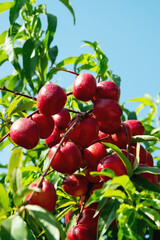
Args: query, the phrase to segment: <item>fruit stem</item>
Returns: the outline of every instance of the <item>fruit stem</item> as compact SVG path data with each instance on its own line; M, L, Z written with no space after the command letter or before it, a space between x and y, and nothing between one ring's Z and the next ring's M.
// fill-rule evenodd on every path
M98 75L98 83L99 83L101 79L101 75L99 73Z
M64 69L56 67L49 67L57 70L58 70L67 72L73 74L77 75L78 77L79 74L75 72Z
M127 141L126 147L127 155L128 160L129 158L129 137L127 129L124 123L122 123L120 124L124 127L126 135Z
M3 88L0 88L1 91L5 91L10 92L14 94L14 97L18 95L28 98L29 98L36 101L37 99L37 98L24 94L16 92L7 88L4 86L1 87Z

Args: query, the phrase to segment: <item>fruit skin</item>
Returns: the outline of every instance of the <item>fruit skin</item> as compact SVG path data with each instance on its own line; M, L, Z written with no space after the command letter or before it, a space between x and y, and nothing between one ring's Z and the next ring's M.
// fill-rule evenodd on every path
M146 150L146 162L145 163L149 166L153 167L154 165L154 161L152 156L151 153Z
M55 170L61 173L72 175L76 170L78 170L82 156L80 151L79 149L74 143L70 142L65 142L56 155L52 162L51 167ZM49 152L49 161L55 152L58 146L59 145L56 145L52 147Z
M99 214L95 217L94 217L96 210L91 208L85 208L82 213L81 217L78 223L78 225L81 225L85 227L91 231L92 231L93 235L96 239L97 232L97 228L99 216Z
M41 192L35 192L32 198L29 202L29 204L33 205L37 205L51 212L55 209L57 198L56 191L54 185L50 182L46 180L43 180L41 188ZM39 181L37 181L30 184L29 188L31 189L37 186L38 182ZM26 195L26 201L28 200L31 194L32 193L30 193Z
M77 197L85 196L86 193L88 188L88 183L87 179L84 175L78 174L75 174L68 176L63 180L62 185L63 190L70 195Z
M71 210L65 214L65 224L67 225L74 212Z
M80 73L76 78L73 84L73 89L72 91L75 98L82 101L87 101L92 100L96 92L96 79L91 74L87 73Z
M95 100L101 98L113 99L114 100L118 102L119 101L120 93L120 89L116 83L112 81L107 81L109 80L97 83L97 88L96 93L94 98Z
M67 110L63 108L64 109L59 110L61 111L57 113L58 114L53 115L54 122L56 125L60 130L65 130L68 126L69 121L70 123L70 113L67 111L69 110Z
M49 137L45 139L45 141L46 145L50 148L59 143L62 138L61 134L65 133L65 131L63 130L61 130L55 125L52 132Z
M140 146L139 161L140 163L145 164L146 162L147 157L147 153L143 146L141 144ZM130 147L130 151L129 149L130 153L132 153L136 158L136 144L132 144Z
M83 150L83 156L85 163L86 161L87 166L92 167L97 167L98 164L101 158L102 158L107 155L106 147L102 144L98 142L96 143L95 143L91 145Z
M54 126L54 121L52 117L51 116L47 116L43 114L36 114L38 113L35 114L31 116L31 120L32 120L39 126L40 132L40 137L41 139L45 139L49 137L53 130Z
M114 171L117 176L126 175L127 175L127 171L125 166L122 161L116 153L113 153L109 155L100 160L100 161L97 167L97 171L100 172L104 169L107 168L108 168ZM110 178L105 176L101 176L101 179L104 181L106 181L110 179Z
M97 121L103 122L105 120L109 120L111 121L119 119L122 115L122 110L119 104L115 101L111 99L104 99L102 98L95 101L93 107L93 113Z
M156 186L158 185L158 179L156 174L148 173L149 172L146 172L138 174L143 177L149 181ZM139 167L150 167L148 165L144 164L139 164Z
M94 176L90 175L90 172L97 172L97 168L95 167L87 167L85 170L85 174L88 181L94 183L98 183L100 181L100 177L98 176L92 177Z
M144 135L145 129L141 122L137 120L127 120L123 122L127 124L128 124L131 130L132 134L132 136L139 135Z
M96 239L93 235L92 231L90 231L85 227L81 225L77 225L75 226L70 229L69 230L67 234L67 240L96 240Z
M87 147L93 143L94 141L98 139L98 137L99 127L97 121L92 117L90 116L86 118L79 122L69 134L69 138L76 144L82 147ZM73 118L69 125L69 127L77 120L79 116L77 116Z
M31 149L35 147L36 147L37 143L38 144L40 136L40 131L38 126L35 122L28 118L19 118L19 119L15 121L12 125L10 129L10 136L13 141L18 145L27 149Z
M129 124L123 123L125 125L125 127L123 126L122 124L120 128L116 133L112 134L111 134L110 138L111 136L112 143L120 148L121 148L125 149L127 144L127 138L126 131L127 130L128 136L128 141L129 145L131 145L132 139L132 134L129 126L127 125ZM125 131L125 128L126 127L126 129Z
M67 96L64 90L59 86L57 84L49 83L50 84L45 84L40 90L37 97L37 108L39 109L40 113L42 113L46 115L52 115L58 113L64 106L67 100Z
M121 119L119 118L116 119L106 119L99 121L98 120L99 128L100 130L107 134L113 134L117 132L117 130L118 132L121 126Z

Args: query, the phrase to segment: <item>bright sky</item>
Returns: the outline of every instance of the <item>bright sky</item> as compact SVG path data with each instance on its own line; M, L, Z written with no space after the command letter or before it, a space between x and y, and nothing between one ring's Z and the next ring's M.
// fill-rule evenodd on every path
M121 87L121 102L122 102L135 97L139 97L147 93L156 98L158 93L160 92L160 76L159 72L160 68L160 0L79 0L70 0L72 6L75 12L76 18L76 25L73 25L73 19L69 11L57 0L37 0L37 4L46 3L48 12L58 16L58 25L53 46L57 44L59 49L58 61L70 56L77 56L89 49L85 47L81 48L83 44L83 40L93 41L97 40L101 47L102 51L106 54L109 59L109 68L116 74L120 76L122 80ZM7 12L0 15L0 34L9 27L9 21ZM60 85L68 86L73 83L74 78L66 75L66 73L61 76ZM6 72L12 71L9 65L5 65L0 68L0 73L2 77L6 75ZM0 0L1 3L5 1Z

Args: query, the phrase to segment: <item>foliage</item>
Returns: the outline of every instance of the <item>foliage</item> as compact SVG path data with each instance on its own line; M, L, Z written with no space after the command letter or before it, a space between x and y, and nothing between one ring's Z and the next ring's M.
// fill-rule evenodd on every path
M0 4L0 13L9 10L9 14L10 28L0 34L0 66L6 62L14 67L14 73L0 80L0 88L5 87L16 92L22 92L33 97L36 96L42 86L47 82L51 82L55 81L58 68L66 69L68 66L72 66L75 73L79 73L85 70L93 72L96 78L100 75L102 81L109 79L114 81L120 86L121 79L109 69L107 56L103 52L97 42L84 41L85 45L90 47L92 53L85 53L75 57L68 57L57 63L58 46L54 45L54 37L57 26L57 17L48 12L45 4L37 5L35 0L15 0L12 2L4 2ZM79 210L79 198L73 197L65 193L61 186L64 175L56 172L52 172L45 177L56 186L58 198L56 210L52 214L38 206L27 205L23 207L23 203L25 195L30 192L28 185L39 178L43 174L45 167L48 162L48 149L44 141L40 140L39 144L32 150L25 150L19 147L9 138L1 143L0 150L2 150L8 146L12 148L11 156L8 164L0 166L0 239L17 239L49 239L65 239L67 230L75 224L75 213L66 227L64 219L65 214L71 210L75 212ZM127 168L129 177L125 175L117 177L114 172L109 170L103 171L103 175L113 178L106 182L101 189L95 191L90 198L87 204L99 202L97 213L101 212L98 224L98 239L119 239L119 240L132 239L139 240L146 239L147 234L152 240L154 235L154 230L160 230L160 188L155 186L142 178L137 174L148 171L155 174L160 174L159 168L136 168L132 170L130 162L115 145L104 143L109 147L111 151L115 151L121 158ZM129 100L121 105L124 114L122 119L138 119L138 115L141 110L148 107L149 111L146 116L141 121L145 128L145 136L137 136L132 139L136 142L142 142L147 150L154 155L157 166L160 167L159 146L157 141L160 137L160 121L158 115L158 108L160 100L160 95L155 99L148 95L145 95L141 97ZM26 117L32 112L36 110L36 100L27 98L5 91L1 91L0 134L1 138L8 133L11 125L18 117ZM92 103L82 103L70 95L67 100L66 107L79 111L85 112L92 108ZM68 9L72 15L75 24L75 16L74 11L68 0L64 1L60 0ZM125 106L132 102L140 103L136 111L131 111ZM42 29L41 15L45 15L47 22L47 29ZM111 225L116 218L117 227ZM96 171L91 175L99 175ZM34 191L40 191L35 188ZM53 66L57 68L49 68Z

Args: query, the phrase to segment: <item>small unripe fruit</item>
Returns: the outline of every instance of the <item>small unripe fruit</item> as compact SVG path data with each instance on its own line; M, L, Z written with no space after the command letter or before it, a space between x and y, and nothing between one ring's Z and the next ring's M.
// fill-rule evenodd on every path
M54 185L50 182L46 180L43 180L41 188L41 192L35 192L33 196L29 202L29 204L33 205L37 205L51 212L55 209L57 198L56 191ZM28 187L31 189L37 186L38 182L38 181L34 182ZM28 200L31 194L32 193L30 193L26 195L26 201Z
M31 149L35 147L38 143L40 136L40 131L38 126L35 122L28 118L21 118L17 120L12 124L12 125L10 129L10 136L13 141L18 145L27 149Z
M45 139L49 137L53 130L54 126L54 122L52 117L51 116L47 116L43 114L39 114L35 113L37 114L32 115L31 120L32 120L39 126L40 132L40 137L41 139Z
M96 81L92 74L86 73L80 73L76 78L73 84L73 91L72 91L75 98L82 101L87 101L92 100L96 92Z
M67 98L67 96L64 90L59 86L57 84L49 83L50 84L45 84L40 90L37 97L37 106L40 112L46 115L52 115L58 113L64 106L66 102Z
M78 174L74 174L69 176L68 176L63 180L62 185L63 190L67 193L73 196L78 197L85 196L86 193L88 188L88 183L87 179L84 175Z

